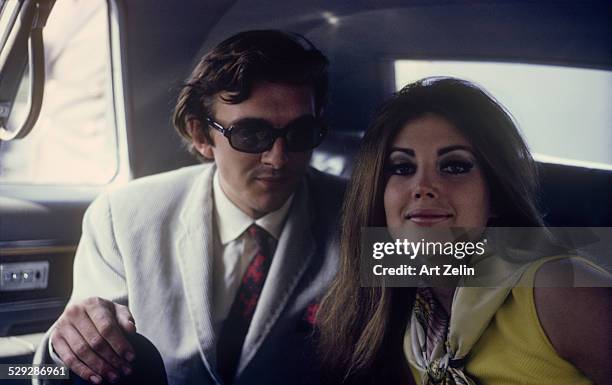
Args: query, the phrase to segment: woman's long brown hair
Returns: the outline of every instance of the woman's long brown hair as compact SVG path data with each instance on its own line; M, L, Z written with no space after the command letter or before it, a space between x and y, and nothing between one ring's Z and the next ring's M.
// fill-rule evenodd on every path
M386 181L385 164L388 147L399 130L411 121L427 114L435 114L447 119L469 140L476 150L478 160L483 168L492 199L492 207L497 215L495 226L539 226L543 224L535 202L537 179L535 164L513 120L503 107L481 89L469 82L453 78L428 78L406 86L383 105L367 130L358 154L342 210L339 271L321 305L318 315L320 350L324 372L331 383L380 383L380 372L398 371L398 377L402 368L388 368L403 361L402 338L414 297L414 290L383 287L360 287L361 230L366 227L386 226L383 197Z

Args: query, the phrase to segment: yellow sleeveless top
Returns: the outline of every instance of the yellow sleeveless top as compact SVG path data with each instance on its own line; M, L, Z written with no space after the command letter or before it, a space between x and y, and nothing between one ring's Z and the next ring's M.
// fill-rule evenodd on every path
M533 292L533 284L537 270L546 262L560 258L553 257L537 261L525 271L518 284L512 290L466 358L465 372L480 385L592 385L591 381L582 374L575 366L558 355L544 331L538 319ZM417 385L421 383L419 371L410 364Z
M559 356L541 326L536 310L533 292L533 284L536 273L540 266L552 259L544 259L535 263L527 269L518 285L512 289L506 300L496 313L490 324L471 351L466 366L466 371L477 379L481 385L522 385L526 384L549 385L580 385L593 384L576 367Z

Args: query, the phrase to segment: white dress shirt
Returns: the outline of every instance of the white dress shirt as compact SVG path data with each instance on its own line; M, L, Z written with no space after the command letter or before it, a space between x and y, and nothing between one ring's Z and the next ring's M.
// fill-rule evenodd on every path
M244 274L256 250L249 237L245 236L247 229L254 223L268 232L277 241L279 237L293 198L293 194L282 207L256 220L247 215L230 200L221 187L217 170L213 178L213 201L215 229L214 254L213 307L212 311L215 333L219 333L222 325L228 315Z

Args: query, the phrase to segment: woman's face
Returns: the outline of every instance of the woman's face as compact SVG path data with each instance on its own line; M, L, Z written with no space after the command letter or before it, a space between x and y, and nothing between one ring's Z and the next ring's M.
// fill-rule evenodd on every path
M392 141L386 160L386 170L388 178L384 193L384 206L388 227L397 227L408 224L420 226L457 227L485 227L489 216L489 199L488 188L481 169L475 157L475 151L465 137L448 120L436 115L428 114L405 125Z

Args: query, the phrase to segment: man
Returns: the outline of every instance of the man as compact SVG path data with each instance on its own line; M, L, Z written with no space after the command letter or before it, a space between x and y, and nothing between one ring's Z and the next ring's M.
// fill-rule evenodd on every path
M292 384L313 373L311 331L317 302L336 270L332 241L344 185L337 179L308 168L311 152L323 139L326 129L320 118L327 98L327 59L303 37L278 31L248 31L226 39L201 59L179 96L174 116L175 128L204 164L137 180L123 188L99 197L85 214L82 237L75 260L74 287L69 305L48 333L36 356L37 362L63 361L80 377L92 383L115 382L132 373L136 353L126 337L137 331L152 341L162 355L170 384Z

